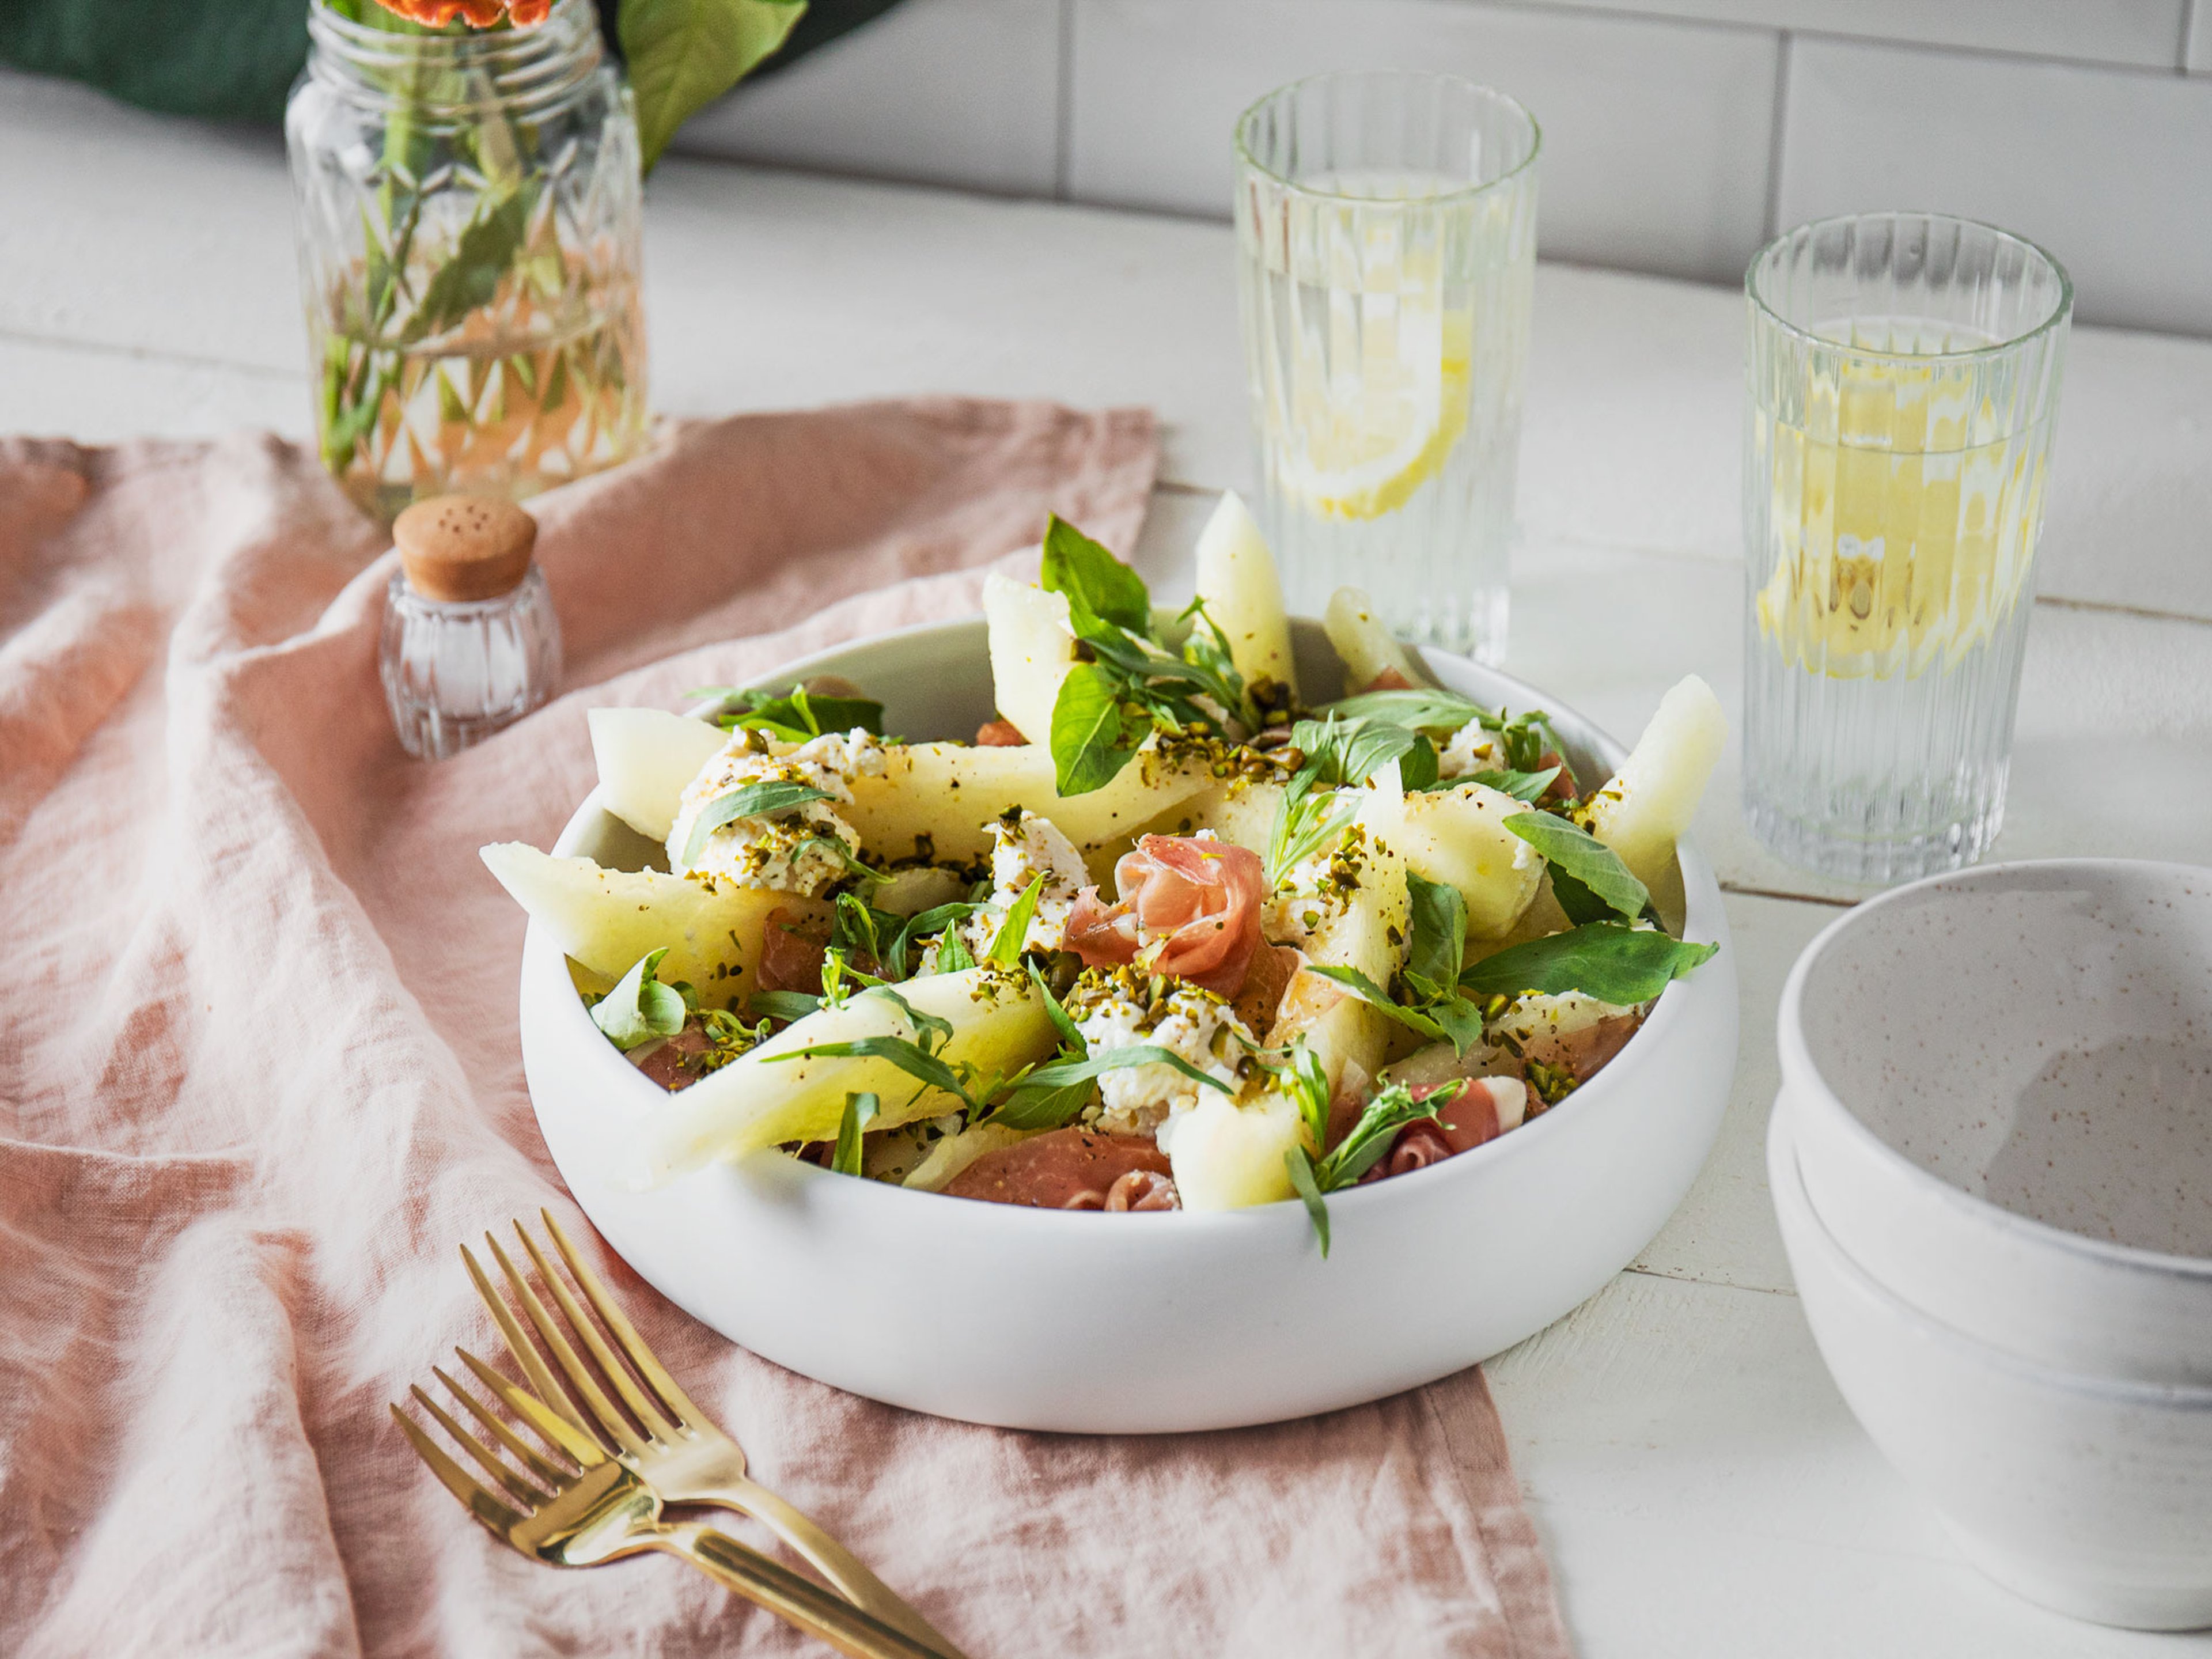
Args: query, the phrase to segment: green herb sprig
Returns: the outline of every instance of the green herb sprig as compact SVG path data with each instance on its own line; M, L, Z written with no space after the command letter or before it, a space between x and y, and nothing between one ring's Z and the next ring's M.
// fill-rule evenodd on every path
M1330 1252L1331 1235L1326 1194L1358 1182L1387 1152L1398 1131L1409 1123L1433 1118L1462 1091L1464 1081L1417 1101L1405 1085L1393 1085L1379 1091L1367 1103L1343 1139L1334 1148L1326 1145L1331 1096L1326 1075L1310 1048L1300 1038L1278 1073L1279 1085L1296 1104L1306 1132L1306 1141L1285 1152L1285 1165L1291 1183L1306 1208L1324 1259Z
M884 704L873 699L817 695L796 684L783 694L726 687L697 688L685 695L692 698L717 697L721 705L710 718L724 730L758 729L781 740L803 743L829 733L847 732L857 728L883 735Z
M1616 1006L1637 1006L1656 998L1672 982L1717 954L1717 945L1677 940L1661 930L1602 920L1510 947L1474 963L1460 975L1460 990L1472 996L1539 994L1559 995L1575 991Z
M1141 578L1099 544L1055 516L1048 523L1043 545L1040 585L1067 599L1072 629L1082 657L1064 677L1054 704L1049 739L1059 793L1064 796L1090 793L1116 777L1154 730L1224 735L1224 719L1250 731L1259 721L1251 697L1231 661L1226 637L1195 600L1181 617L1195 624L1180 650L1162 641L1155 629L1148 591Z
M683 993L675 987L657 982L656 973L668 949L661 946L638 960L608 994L589 1007L592 1021L618 1050L627 1053L656 1039L674 1036L684 1029L689 1012Z

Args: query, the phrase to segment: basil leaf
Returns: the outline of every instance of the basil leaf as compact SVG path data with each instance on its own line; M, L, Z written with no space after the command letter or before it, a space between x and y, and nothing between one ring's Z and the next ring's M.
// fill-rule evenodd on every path
M1069 670L1058 691L1052 718L1049 744L1055 764L1055 791L1064 798L1090 793L1111 781L1127 764L1149 730L1149 723L1132 719L1125 711L1122 684L1118 678L1097 664L1078 664Z
M758 728L792 741L805 741L827 732L846 732L858 727L882 735L883 703L869 698L821 696L805 692L803 685L794 685L788 693L779 696L759 690L742 690L728 687L701 687L685 694L689 698L719 697L723 704L709 717L724 729Z
M830 1166L833 1172L856 1176L863 1175L863 1153L862 1137L868 1124L879 1114L879 1099L873 1092L860 1091L848 1094Z
M1063 1050L1079 1058L1087 1055L1089 1044L1057 997L1053 994L1034 962L1027 964L1029 976L1059 1036Z
M1632 921L1641 915L1650 902L1647 888L1628 871L1613 851L1584 830L1554 814L1531 811L1505 817L1502 826L1536 848L1553 867L1555 894L1560 886L1559 877L1561 871L1620 915Z
M1307 765L1315 769L1320 781L1339 786L1364 785L1376 771L1408 752L1419 739L1412 729L1376 720L1340 720L1333 714L1322 720L1300 720L1293 728L1291 744L1306 756Z
M1133 1045L1114 1049L1067 1056L1029 1072L988 1120L1014 1130L1060 1127L1088 1103L1096 1079L1108 1072L1150 1064L1165 1065L1202 1085L1230 1094L1231 1086L1194 1066L1174 1051L1158 1045Z
M1406 971L1409 978L1417 976L1439 990L1455 985L1464 958L1466 932L1466 908L1463 896L1454 884L1429 881L1410 869L1406 872L1410 904L1410 938Z
M1615 918L1614 908L1589 887L1555 865L1549 871L1553 896L1569 921L1577 926Z
M1284 1154L1291 1182L1306 1208L1323 1258L1328 1255L1330 1246L1330 1224L1325 1201L1317 1182L1311 1157L1303 1147L1294 1147Z
M1473 774L1470 781L1505 793L1526 804L1533 805L1540 799L1561 770L1558 765L1539 772L1522 772L1512 770L1482 770Z
M1382 1014L1431 1042L1449 1042L1460 1055L1482 1039L1483 1024L1480 1010L1464 997L1453 993L1441 995L1414 1007L1401 1004L1358 969L1340 966L1310 964L1306 969L1340 984Z
M912 1040L890 1036L878 1036L814 1045L781 1054L760 1056L764 1062L787 1061L809 1058L870 1058L887 1061L926 1085L956 1097L971 1111L977 1105L962 1080L945 1061L929 1053Z
M992 1112L987 1121L1017 1131L1045 1131L1066 1127L1090 1103L1095 1085L1088 1080L1057 1089L1032 1087L1024 1081Z
M1413 730L1457 730L1476 719L1494 729L1503 723L1502 715L1448 691L1429 689L1371 691L1338 701L1318 712L1346 720L1370 719Z
M640 959L607 994L588 1010L594 1023L619 1051L628 1053L654 1039L673 1036L683 1030L688 1012L683 995L672 987L656 982L654 975L667 950L662 946Z
M1045 878L1038 874L1010 908L986 955L986 961L1004 967L1013 967L1020 962L1029 927L1037 908Z
M1717 945L1679 941L1657 930L1632 927L1620 921L1599 921L1507 948L1474 963L1459 976L1462 991L1474 995L1537 994L1556 995L1577 990L1605 1002L1626 1006L1652 1000L1672 981L1717 954Z
M695 864L713 833L738 818L784 811L813 801L834 799L828 792L811 786L781 780L772 780L747 784L713 799L702 810L687 838L681 862L687 868Z
M1143 635L1151 629L1151 601L1145 584L1133 570L1056 514L1049 519L1042 548L1041 585L1046 591L1066 594L1078 638L1087 635L1085 623L1107 623Z
M794 1023L818 1011L824 1002L823 998L798 991L778 990L756 993L749 1000L749 1012L789 1023Z
M1413 744L1400 759L1401 785L1408 793L1427 791L1439 783L1439 762L1437 750L1427 738L1416 732Z

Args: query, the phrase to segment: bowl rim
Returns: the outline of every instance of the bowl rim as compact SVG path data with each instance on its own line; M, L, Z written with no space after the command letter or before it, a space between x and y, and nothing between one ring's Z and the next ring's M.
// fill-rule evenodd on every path
M1769 1120L1767 1159L1771 1195L1787 1242L1793 1218L1799 1224L1799 1237L1823 1258L1858 1293L1926 1341L1962 1351L1974 1361L2035 1386L2170 1409L2212 1412L2212 1385L2160 1382L2063 1370L1990 1343L1913 1305L1881 1282L1836 1237L1819 1212L1802 1176L1793 1118L1802 1104L1786 1089L1779 1092Z
M1999 862L1936 873L1894 888L1855 905L1825 927L1800 953L1785 980L1776 1018L1784 1093L1841 1125L1844 1134L1892 1177L1972 1219L2036 1245L2080 1255L2124 1270L2212 1285L2212 1256L2187 1255L2100 1239L2014 1212L1936 1175L1891 1146L1842 1101L1811 1055L1804 1029L1803 990L1814 964L1846 933L1869 923L1868 920L1943 886L2000 884L2025 872L2105 871L2149 874L2190 874L2201 883L2212 883L2212 869L2177 861L2101 857L2071 857Z
M1500 1162L1539 1157L1551 1140L1574 1132L1590 1110L1566 1115L1562 1103L1482 1145L1389 1181L1340 1189L1328 1195L1333 1218L1343 1204L1353 1216L1392 1200L1385 1190L1406 1182L1423 1183L1408 1193L1441 1195L1449 1180L1471 1181ZM1689 1019L1692 1000L1713 994L1693 975L1672 981L1656 1000L1644 1025L1596 1077L1571 1093L1570 1103L1595 1091L1599 1106L1630 1087L1667 1041L1667 1034ZM1295 1197L1232 1210L1163 1212L1147 1218L1147 1226L1196 1233L1223 1227L1279 1224L1292 1217L1301 1230L1309 1224L1303 1205ZM744 681L741 690L763 687L859 649L895 640L983 625L981 613L911 624L824 647ZM612 1086L635 1090L642 1109L666 1097L623 1056L600 1037L580 996L555 997L556 1016L571 1047L581 1042L615 1063L631 1082ZM1731 950L1717 877L1689 835L1677 842L1677 860L1684 882L1685 932L1692 907L1717 924L1717 940ZM1596 739L1607 764L1616 771L1629 750L1577 710L1512 675L1447 652L1425 650L1422 655L1467 665L1504 683L1550 714L1563 715ZM846 1184L823 1190L857 1197L854 1188L872 1193L872 1201L914 1202L944 1199L945 1194L833 1176L832 1172L794 1159L790 1176L801 1194L834 1180ZM1097 1225L1090 1214L969 1201L973 1209L1006 1212L1007 1225L1079 1228ZM609 813L596 784L557 833L553 849L556 856L593 814ZM534 999L536 982L526 969L522 988L526 1016ZM533 919L526 932L525 966L538 925ZM688 713L714 707L718 699L702 699ZM1322 626L1318 619L1293 616L1291 620ZM559 982L574 993L564 971ZM599 1066L611 1081L616 1072Z

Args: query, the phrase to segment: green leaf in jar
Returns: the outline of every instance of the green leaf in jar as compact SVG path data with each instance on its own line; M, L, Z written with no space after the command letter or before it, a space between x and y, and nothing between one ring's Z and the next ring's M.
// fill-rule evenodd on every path
M545 181L539 176L526 176L514 185L488 193L456 241L453 252L430 277L421 302L402 331L402 343L410 344L451 329L495 298L501 280L526 242L530 219Z
M590 1007L591 1018L618 1050L627 1053L654 1039L673 1036L682 1030L689 1012L681 992L654 979L659 964L668 951L662 946L640 959L606 995Z
M714 799L701 811L685 842L682 862L687 869L695 866L709 837L717 830L737 819L786 811L813 801L834 799L828 792L812 786L780 780L770 780L748 784Z
M625 0L616 15L618 33L636 104L642 168L649 172L685 118L722 94L781 46L806 9L803 0Z
M1578 991L1604 1002L1624 1006L1638 1005L1657 997L1672 980L1685 975L1717 953L1717 945L1677 940L1660 930L1632 927L1621 921L1597 921L1510 947L1472 964L1460 975L1461 990L1473 995L1562 994Z

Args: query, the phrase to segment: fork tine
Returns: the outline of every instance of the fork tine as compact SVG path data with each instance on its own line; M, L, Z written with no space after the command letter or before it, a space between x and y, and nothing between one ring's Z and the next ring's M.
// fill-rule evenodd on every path
M511 1354L542 1402L578 1431L589 1437L592 1431L556 1381L537 1349L527 1338L470 1249L464 1244L459 1250L479 1297L495 1321Z
M538 1453L441 1367L432 1366L434 1375L486 1431L510 1453L522 1462L531 1476L550 1492L557 1494L574 1480L575 1475L561 1469Z
M622 1451L637 1454L645 1447L618 1408L605 1395L550 1312L493 1237L488 1232L485 1239L523 1310L568 1381L572 1396L597 1419L604 1437Z
M550 1498L550 1494L531 1486L501 1461L492 1450L463 1428L458 1421L442 1409L419 1385L410 1385L410 1395L472 1459L529 1513Z
M632 1367L673 1416L675 1427L684 1427L704 1420L704 1416L660 1363L594 1273L584 1263L550 1210L541 1209L541 1218L562 1259Z
M608 1461L605 1450L596 1439L550 1407L534 1395L499 1374L484 1361L466 1350L456 1348L456 1353L485 1386L546 1440L580 1466L587 1468Z
M512 1528L520 1525L524 1517L496 1499L465 1473L394 1403L390 1406L391 1413L420 1457L441 1481L478 1522L505 1540Z
M650 1437L663 1442L673 1440L675 1431L655 1405L637 1385L600 1334L599 1327L571 1295L562 1275L555 1270L518 1220L516 1230L544 1281L551 1291L568 1324L584 1343L601 1370ZM550 1224L550 1215L541 1210L541 1216ZM573 1270L574 1258L564 1255Z

